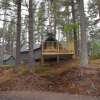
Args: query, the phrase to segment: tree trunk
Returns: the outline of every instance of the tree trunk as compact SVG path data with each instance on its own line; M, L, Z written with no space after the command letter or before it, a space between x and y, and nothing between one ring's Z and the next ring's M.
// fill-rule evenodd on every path
M32 5L33 7L32 3L33 4L32 0L29 0L29 68L32 68L34 62L33 55L33 10L32 7L33 9Z
M56 15L54 14L54 34L56 38L56 34L57 32L56 32L56 27L57 25L56 25ZM54 12L55 13L55 12Z
M56 38L56 32L57 34L56 29L56 25L57 27L56 20L56 9L55 5L56 7L55 2L54 0L52 3L53 14L54 18L54 34Z
M97 0L98 7L99 13L99 18L100 16L100 0Z
M77 31L75 27L74 27L73 31L74 35L74 42L75 54L77 57L78 53L78 49L77 36ZM73 23L76 24L76 21L75 18L76 20L75 15L75 5L74 7L75 3L74 5L74 0L71 0L72 8L72 13L73 19Z
M3 37L2 35L3 38L2 43L2 47L1 48L2 50L1 55L1 60L3 65L4 56L5 50L5 33L6 25L6 21L4 21L3 24L3 31L2 29ZM7 0L5 1L4 14L4 20L6 20L7 10Z
M17 34L16 39L17 37L16 42L16 66L19 66L20 64L20 41L21 27L21 1L23 0L17 0Z
M84 1L82 0L78 0L79 6L80 20L80 24L81 38L81 45L80 58L80 66L83 67L87 67L88 65L88 55L87 44L87 40L86 27L86 23L84 9Z

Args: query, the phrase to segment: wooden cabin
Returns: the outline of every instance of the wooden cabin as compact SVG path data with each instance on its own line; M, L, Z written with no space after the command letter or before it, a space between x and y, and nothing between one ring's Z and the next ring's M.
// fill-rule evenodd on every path
M41 57L42 61L43 64L44 60L44 56L56 56L57 58L57 62L59 62L59 57L62 55L74 55L75 54L74 45L74 41L69 41L59 42L58 39L57 41L53 35L50 35L42 44L42 59ZM65 42L67 43L64 43ZM64 45L65 44L67 45Z
M28 45L26 44L21 48L20 52L21 58L21 63L23 64L28 63L29 56L29 52ZM33 44L33 53L34 53L33 57L36 61L41 59L41 48L40 44Z
M15 57L11 55L7 54L5 54L4 53L3 58L4 59L0 60L0 64L3 65L1 64L6 65L15 65ZM2 60L3 60L3 61L2 62Z

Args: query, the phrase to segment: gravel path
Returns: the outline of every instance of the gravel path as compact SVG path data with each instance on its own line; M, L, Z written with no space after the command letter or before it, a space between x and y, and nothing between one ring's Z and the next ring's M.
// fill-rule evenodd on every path
M11 92L0 92L0 100L100 100L100 97L85 96L76 95L64 94L58 93L44 92L40 91L42 92L38 92L34 91L36 92L32 91L21 91L17 92L19 91L15 92L17 91L13 91Z

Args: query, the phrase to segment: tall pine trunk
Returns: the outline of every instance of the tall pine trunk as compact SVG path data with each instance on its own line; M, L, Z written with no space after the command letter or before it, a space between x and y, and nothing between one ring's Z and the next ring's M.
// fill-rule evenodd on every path
M98 7L99 13L99 18L100 16L100 0L97 0Z
M77 29L74 27L73 31L74 35L74 42L75 54L77 57L78 53L78 49L77 36ZM74 0L71 0L72 10L73 23L76 24L75 11L75 5Z
M16 27L17 31L16 42L16 66L19 66L20 64L20 41L21 27L21 1L23 0L17 0L17 29Z
M32 6L33 2L32 0L29 0L29 67L32 68L34 62L33 55L33 6L32 8L33 4Z
M52 6L53 11L54 21L54 34L56 38L56 32L57 34L56 30L57 30L56 26L57 28L56 19L56 12L57 14L56 9L55 1L53 1L52 4L53 8Z
M0 54L1 58L0 60L2 61L2 65L3 63L5 51L5 33L6 29L5 31L6 27L6 23L5 19L6 21L7 9L7 0L5 1L4 12L4 17L3 28L2 32L3 34L2 38L3 37L1 50L1 56Z
M84 9L84 1L82 0L78 0L79 6L80 20L80 24L81 38L81 45L80 58L80 66L83 67L87 67L88 65L88 55L87 44L87 40L86 27L86 23Z

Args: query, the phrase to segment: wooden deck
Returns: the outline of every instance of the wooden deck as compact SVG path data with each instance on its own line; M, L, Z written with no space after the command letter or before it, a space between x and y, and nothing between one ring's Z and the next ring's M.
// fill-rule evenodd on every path
M49 53L51 52L45 52L41 54L44 55L64 55L73 54L75 53L67 53L61 52L59 53L55 52Z
M54 52L48 51L44 51L43 50L42 55L65 55L70 54L74 54L74 51L52 51Z
M51 42L47 41L46 42L42 44L42 55L41 60L43 64L44 60L44 56L56 56L57 58L57 62L59 62L59 57L63 55L74 55L75 53L73 42L67 44L67 48L66 46L65 48L61 42L59 43L60 42L50 41Z
M62 47L64 46L59 43L58 44L54 42L46 42L46 43L45 47L43 44L42 47L42 55L62 55L66 54L64 55L69 54L75 54L74 46L73 43L69 43L66 48L64 47Z

